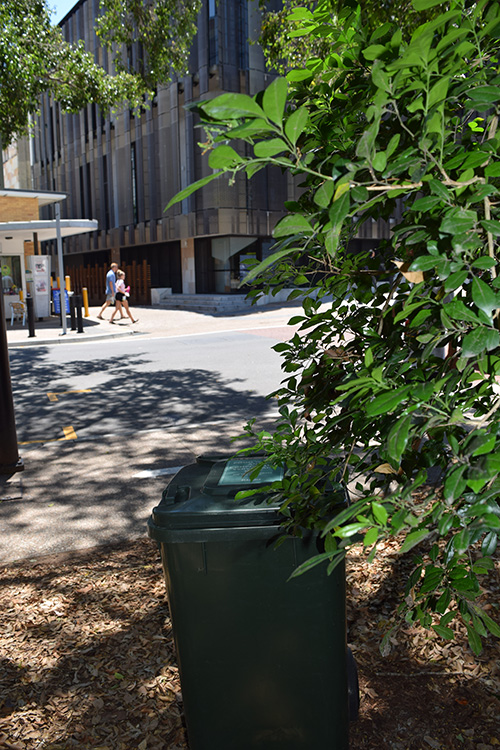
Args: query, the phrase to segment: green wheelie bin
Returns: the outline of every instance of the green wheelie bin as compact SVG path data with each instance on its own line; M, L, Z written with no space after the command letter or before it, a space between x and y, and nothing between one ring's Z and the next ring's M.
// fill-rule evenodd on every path
M353 659L346 646L345 571L340 564L329 577L321 565L289 581L296 567L319 551L318 534L310 533L301 538L288 537L277 547L280 520L276 509L261 495L236 501L236 492L270 483L278 478L274 469L266 467L252 483L247 472L262 459L245 457L226 460L201 459L179 471L164 492L160 505L154 508L148 522L148 534L160 547L172 622L190 750L346 750L348 746L349 705L357 702ZM345 494L339 489L339 504L345 504ZM348 671L351 675L349 696Z

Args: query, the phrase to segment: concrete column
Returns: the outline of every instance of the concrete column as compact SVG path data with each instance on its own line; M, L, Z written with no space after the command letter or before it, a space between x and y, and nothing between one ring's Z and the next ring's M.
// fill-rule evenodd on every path
M196 294L195 267L195 259L194 238L186 238L181 240L181 258L182 280L182 288L184 294Z

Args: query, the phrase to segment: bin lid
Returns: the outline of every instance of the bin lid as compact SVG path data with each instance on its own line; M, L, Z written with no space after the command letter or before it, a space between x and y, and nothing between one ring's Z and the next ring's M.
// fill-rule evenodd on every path
M235 499L235 495L242 490L263 488L273 482L282 479L284 472L282 468L265 465L256 478L252 479L249 473L262 461L262 457L246 456L227 459L210 459L202 457L198 458L196 463L183 468L175 475L164 492L161 503L152 510L152 520L155 526L167 529L197 529L272 526L278 526L282 520L278 512L279 504L270 504L265 491L242 499ZM338 502L344 502L344 493Z
M241 490L258 489L282 478L284 470L265 465L257 478L252 480L248 474L263 460L259 457L242 457L219 460L200 457L196 463L183 468L173 478L163 494L161 504L152 510L152 520L156 526L172 529L198 529L277 525L280 521L277 511L278 505L270 505L264 494L259 494L239 500L235 500L235 495Z

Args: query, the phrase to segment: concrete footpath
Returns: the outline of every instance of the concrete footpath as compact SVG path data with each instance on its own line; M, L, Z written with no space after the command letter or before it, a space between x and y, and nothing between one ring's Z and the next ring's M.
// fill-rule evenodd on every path
M234 444L231 439L242 432L243 425L225 418L194 429L171 428L140 433L132 437L111 436L105 440L67 440L24 446L19 450L25 466L24 471L0 479L0 563L7 564L15 561L80 550L144 536L146 532L146 521L153 507L159 503L164 488L178 469L193 462L199 454L227 455L244 446L241 442ZM269 329L269 336L283 340L277 329L285 329L291 316L300 312L300 305L281 307L273 306L227 317L151 308L133 308L138 324L122 321L114 325L96 319L98 308L91 309L91 316L85 320L84 333L69 332L62 337L59 320L36 324L36 338L29 339L27 327L8 325L8 347L65 345L109 339L126 336L182 336L228 330ZM109 308L104 315L109 318Z
M238 330L285 326L292 315L300 313L301 307L299 302L291 304L256 307L228 316L200 313L187 310L172 310L150 307L134 307L130 310L137 321L134 325L128 317L122 320L117 316L113 325L109 321L113 308L108 307L104 313L104 321L97 318L100 308L95 307L89 308L89 318L83 318L83 334L70 330L69 316L67 333L63 336L60 319L56 317L35 322L35 336L30 338L27 322L24 327L19 320L14 321L14 327L7 321L7 336L9 348L14 347L36 346L90 342L133 336L143 336L166 337L229 330Z

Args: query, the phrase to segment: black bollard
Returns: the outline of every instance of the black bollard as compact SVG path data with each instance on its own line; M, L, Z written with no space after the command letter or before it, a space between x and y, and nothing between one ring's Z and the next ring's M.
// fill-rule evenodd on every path
M0 427L0 475L11 475L15 472L24 470L24 463L19 456L12 389L8 351L6 323L3 294L1 293L2 283L2 276L0 271Z
M26 299L27 312L29 332L29 337L35 337L35 324L34 305L34 301L33 297L29 294L27 294Z
M74 331L77 329L75 308L77 304L77 295L73 295L69 297L70 312L71 330Z
M76 315L77 321L77 333L84 333L83 325L82 306L83 301L82 299L82 295L79 294L75 296Z

